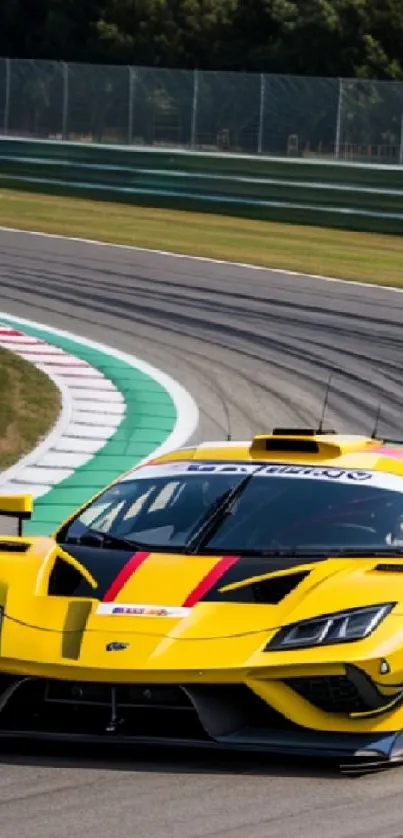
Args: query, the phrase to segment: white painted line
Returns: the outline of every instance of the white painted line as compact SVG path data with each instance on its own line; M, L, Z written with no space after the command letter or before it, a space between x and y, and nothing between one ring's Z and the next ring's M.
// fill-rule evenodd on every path
M44 233L37 231L28 231L17 228L0 226L0 232L11 232L40 238L69 241L92 246L102 247L134 252L147 253L170 258L195 261L203 263L229 266L256 271L263 271L285 276L298 277L323 281L329 283L341 283L353 286L364 287L382 291L390 291L396 293L403 293L403 288L381 284L351 280L317 274L308 274L303 272L277 268L270 268L262 265L217 259L211 257L197 256L157 249L148 248L132 245L120 244L78 237L64 236L60 234Z
M98 378L89 380L85 375L81 381L88 388L93 389L98 393L102 392L103 397L105 398L105 393L109 399L109 393L119 393L119 392L113 383L103 375L99 374ZM81 382L76 379L74 382L74 387L79 387ZM64 371L63 374L69 376L71 375L70 371Z
M28 466L24 468L23 475L24 481L36 485L45 485L52 486L70 476L73 472L73 468L47 467L41 465L39 466Z
M81 374L82 368L86 366L85 363L74 357L56 353L48 354L43 354L43 353L34 355L24 351L19 354L27 360L31 360L38 364L45 364L54 368L58 371L72 368L79 369Z
M99 421L99 412L95 412L79 410L73 410L73 414L72 419L74 424L83 425L88 425L92 427L96 426ZM116 414L109 415L105 414L103 416L103 424L107 427L111 427L116 428Z
M0 330L0 335L2 339L2 345L6 348L10 347L12 348L17 342L19 346L23 346L25 351L30 351L32 347L32 349L36 349L41 346L40 342L35 338L30 338L25 335L23 339L15 336L11 337L7 335Z
M88 402L92 404L97 403L97 410L100 404L105 404L105 391L101 390L100 391L86 387L80 387L74 384L74 397L78 405L80 402ZM120 405L124 403L124 397L119 391L111 392L107 392L107 399L116 405Z
M69 425L68 431L69 437L77 437L81 439L106 440L111 436L111 429L109 426L105 427L100 425L89 427L84 424L80 424L73 422Z
M42 457L41 466L46 467L48 466L54 468L61 468L65 467L66 461L66 451L60 452L53 450ZM93 455L90 453L76 453L68 452L68 462L73 471L86 464L90 459L91 461Z
M74 437L70 437L64 434L61 439L54 444L53 449L57 452L64 452L70 456L71 453L84 453L92 456L105 446L105 440L98 440Z
M20 350L23 351L25 355L36 359L42 355L48 359L50 355L53 357L62 356L64 354L62 350L56 347L47 346L40 342L36 342L35 345L27 345L24 341L20 341L16 337L10 342L0 334L2 341L2 345L6 347L10 345L15 348L16 344Z
M118 402L97 401L97 413L102 412L109 415L113 414L121 416L125 413L125 404L122 397L122 400ZM77 394L77 390L75 390L73 400L73 410L82 413L94 412L94 399L88 400L83 398Z
M108 392L103 394L103 397L109 401L110 393L107 387L102 383L106 380L102 374L99 378L95 377L92 370L91 375L84 370L76 371L69 369L58 373L63 375L63 379L68 386L71 386L78 390L86 389L98 393L102 390L108 390ZM115 391L120 395L119 391Z

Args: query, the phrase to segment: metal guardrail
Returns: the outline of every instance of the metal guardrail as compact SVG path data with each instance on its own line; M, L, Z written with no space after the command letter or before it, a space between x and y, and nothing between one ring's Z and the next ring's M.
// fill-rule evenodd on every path
M403 233L403 168L395 166L381 166L268 158L241 155L201 153L91 144L9 139L0 139L0 185L54 194L71 195L145 205L219 213L262 219L392 233Z

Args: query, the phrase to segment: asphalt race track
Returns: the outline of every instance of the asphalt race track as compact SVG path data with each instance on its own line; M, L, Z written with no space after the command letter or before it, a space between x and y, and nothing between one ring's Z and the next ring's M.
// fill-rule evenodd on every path
M85 335L136 354L172 374L193 393L201 409L200 438L226 438L229 412L232 435L243 438L272 428L273 424L318 423L324 387L331 369L335 370L329 402L328 423L343 431L371 433L379 399L383 402L381 433L403 437L403 295L386 291L212 263L0 231L0 309ZM147 838L348 838L403 837L402 804L403 768L357 780L341 777L329 767L258 758L144 751L133 753L16 745L0 751L0 838L77 838L106 838L118 834Z

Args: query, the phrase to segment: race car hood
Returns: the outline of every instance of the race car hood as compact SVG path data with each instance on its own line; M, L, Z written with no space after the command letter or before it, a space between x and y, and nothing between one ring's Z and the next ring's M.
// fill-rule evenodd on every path
M2 658L38 661L108 669L116 667L116 658L110 651L128 651L119 660L119 667L128 671L137 668L179 668L245 666L262 650L275 630L289 623L356 607L401 600L403 592L403 559L290 557L268 558L241 556L193 555L96 550L82 547L70 548L73 559L82 564L98 582L93 591L85 580L73 594L63 591L67 578L60 575L56 585L54 571L58 560L51 551L52 564L30 562L30 555L39 549L31 543L24 556L4 555L3 581L0 588L4 608L0 650ZM11 572L7 583L7 567L15 571L16 563L20 565L19 585ZM27 574L21 576L25 558Z

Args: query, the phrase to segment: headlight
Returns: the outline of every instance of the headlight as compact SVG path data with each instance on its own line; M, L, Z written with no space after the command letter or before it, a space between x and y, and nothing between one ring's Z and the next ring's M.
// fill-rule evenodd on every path
M368 607L358 608L292 624L281 629L266 646L264 651L270 651L288 648L300 648L341 643L362 639L370 635L396 604L394 602Z

